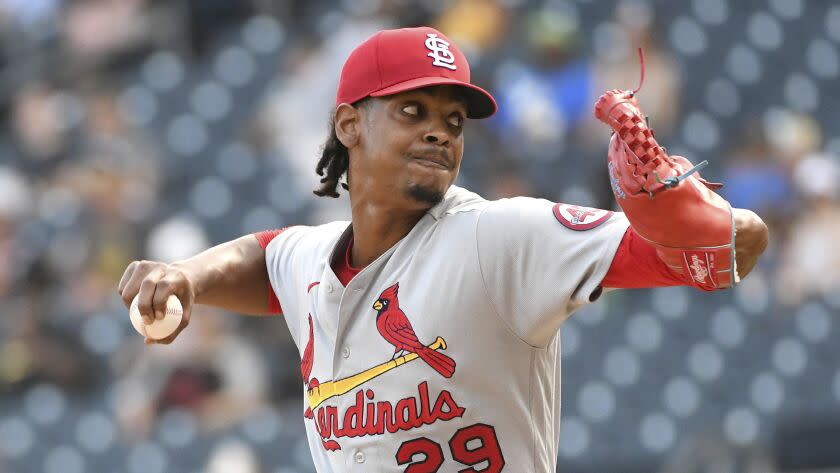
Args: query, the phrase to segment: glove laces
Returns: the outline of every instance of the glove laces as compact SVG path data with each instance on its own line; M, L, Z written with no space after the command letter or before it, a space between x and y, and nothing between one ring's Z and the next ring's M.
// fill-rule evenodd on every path
M675 187L690 176L707 166L709 164L707 160L704 160L678 176L670 176L662 179L654 169L653 173L658 183L662 184L666 190ZM645 76L644 57L643 48L639 47L638 50L640 69L640 78L638 86L633 90L629 92L629 96L633 97L639 92L643 85ZM647 116L644 117L649 127L649 120ZM653 198L653 193L651 192L649 197ZM667 163L673 167L672 162Z
M705 167L709 164L707 160L704 160L693 167L679 176L669 176L664 179L660 178L660 177L656 171L652 171L658 183L662 184L667 189L675 187L681 182L687 178L691 175L697 172L701 169Z
M630 97L635 96L639 92L642 87L644 80L645 75L644 58L643 49L639 46L638 51L640 66L640 80L637 88L630 92Z

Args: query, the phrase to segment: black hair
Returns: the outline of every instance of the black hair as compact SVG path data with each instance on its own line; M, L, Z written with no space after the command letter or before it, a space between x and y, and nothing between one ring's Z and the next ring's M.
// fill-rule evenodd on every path
M323 176L320 180L321 186L312 192L319 197L327 196L337 198L339 197L338 189L339 183L344 190L349 190L347 182L340 182L342 177L348 172L349 162L349 152L347 148L338 138L335 129L335 114L336 110L334 109L331 114L329 121L329 135L322 147L322 154L316 166L316 172L319 176ZM365 98L352 104L355 107L366 106L369 101Z

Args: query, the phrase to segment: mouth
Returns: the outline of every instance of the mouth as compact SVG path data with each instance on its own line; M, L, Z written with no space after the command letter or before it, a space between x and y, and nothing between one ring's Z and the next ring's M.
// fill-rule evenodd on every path
M383 306L381 302L377 301L376 301L373 306L373 309L378 311L382 309Z
M418 164L430 167L448 170L451 168L449 161L447 158L439 154L428 154L426 155L411 156L411 159L418 163Z

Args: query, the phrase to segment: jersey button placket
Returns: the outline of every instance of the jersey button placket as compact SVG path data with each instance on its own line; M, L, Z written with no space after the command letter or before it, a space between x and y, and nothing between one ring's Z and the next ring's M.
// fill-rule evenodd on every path
M354 461L359 464L361 464L365 462L365 456L364 452L360 451L357 451L354 456Z

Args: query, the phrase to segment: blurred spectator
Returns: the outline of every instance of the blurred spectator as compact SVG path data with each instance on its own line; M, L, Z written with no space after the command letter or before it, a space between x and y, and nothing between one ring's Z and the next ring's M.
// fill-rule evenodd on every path
M242 0L233 2L226 0L188 0L185 2L190 26L189 30L190 34L191 49L198 55L204 55L209 51L213 41L220 33L232 28L254 13L252 0Z
M530 181L522 176L516 169L515 165L510 165L504 172L500 172L493 177L490 182L485 184L485 197L489 199L494 199L511 198L524 195L533 195L535 191Z
M620 1L615 9L614 22L603 23L594 33L602 36L594 38L597 61L594 74L596 83L593 87L597 94L609 89L632 90L639 84L641 69L637 50L642 47L644 54L644 82L638 96L646 115L650 116L658 138L667 142L668 137L679 123L681 83L680 73L675 59L669 51L663 48L657 34L660 30L655 20L655 8L645 1ZM602 139L603 133L600 123L591 119L590 125L598 126L598 130L589 128L596 142Z
M492 0L460 0L451 3L445 11L433 22L435 27L455 42L468 58L473 69L479 64L482 52L493 51L506 36L508 27L507 23L511 13L504 8L500 3Z
M791 221L789 240L782 252L782 265L778 274L779 300L791 304L797 304L810 295L825 295L834 294L840 291L840 211L840 168L837 158L829 155L818 154L807 156L799 162L794 172L794 181L803 199L801 208Z
M190 328L179 338L178 343L167 347L144 348L141 352L127 353L117 366L119 370L127 372L118 383L117 416L125 433L131 437L142 438L150 434L158 415L169 409L183 409L191 411L204 431L216 431L231 426L262 406L268 397L267 367L258 350L237 332L230 316L208 307L196 306L192 312Z
M173 262L193 256L210 246L204 231L195 220L182 217L173 217L158 224L151 230L147 242L147 246L144 252L151 259L155 261Z
M204 471L207 473L259 473L264 470L260 467L260 462L252 448L243 442L230 440L222 443L215 448L211 454L207 466Z
M60 4L60 0L2 0L0 3L0 23L13 22L27 29L41 25L46 21L52 19L57 11Z
M764 134L773 152L789 171L795 167L797 161L806 155L817 151L822 141L822 133L819 125L814 118L808 115L781 108L771 108L763 116Z
M141 46L154 35L162 35L165 31L160 29L163 25L152 25L144 12L145 0L79 0L69 3L64 18L64 34L69 52L74 60L81 61L86 65L93 66L112 59L118 54L127 53Z
M590 120L593 89L591 64L580 53L580 34L577 19L563 11L547 7L526 14L522 20L522 28L526 49L513 51L516 55L500 66L496 89L496 98L499 103L498 113L489 122L503 138L503 142L516 157L527 160L560 160L567 136L579 123Z
M56 105L54 92L43 82L33 82L21 90L16 96L13 104L12 115L12 126L20 151L25 157L35 161L53 160L66 152L68 137L62 123L60 112Z
M47 283L43 267L34 263L36 249L19 228L30 217L33 206L31 189L25 176L8 166L0 165L0 315L0 394L17 393L29 386L41 382L49 382L71 389L87 386L90 378L86 375L89 361L82 350L75 352L76 342L63 334L59 334L45 327L43 310L49 305L44 299L44 289Z
M46 289L48 275L43 272L43 268L36 266L27 277L27 287L16 295L0 299L0 311L3 315L0 325L0 394L16 394L31 386L42 383L52 384L68 391L83 391L92 388L95 381L94 359L81 344L76 333L77 327L59 328L56 320L47 317L52 314Z
M764 473L774 473L780 471L773 465L772 456L762 449L757 447L740 447L734 446L725 441L723 433L703 434L692 438L674 450L660 473L709 473L713 472Z
M764 131L759 122L753 121L746 121L734 150L725 163L723 196L735 207L752 209L764 218L773 221L784 215L789 215L796 204L796 196L790 180L790 173L772 152L765 138Z

